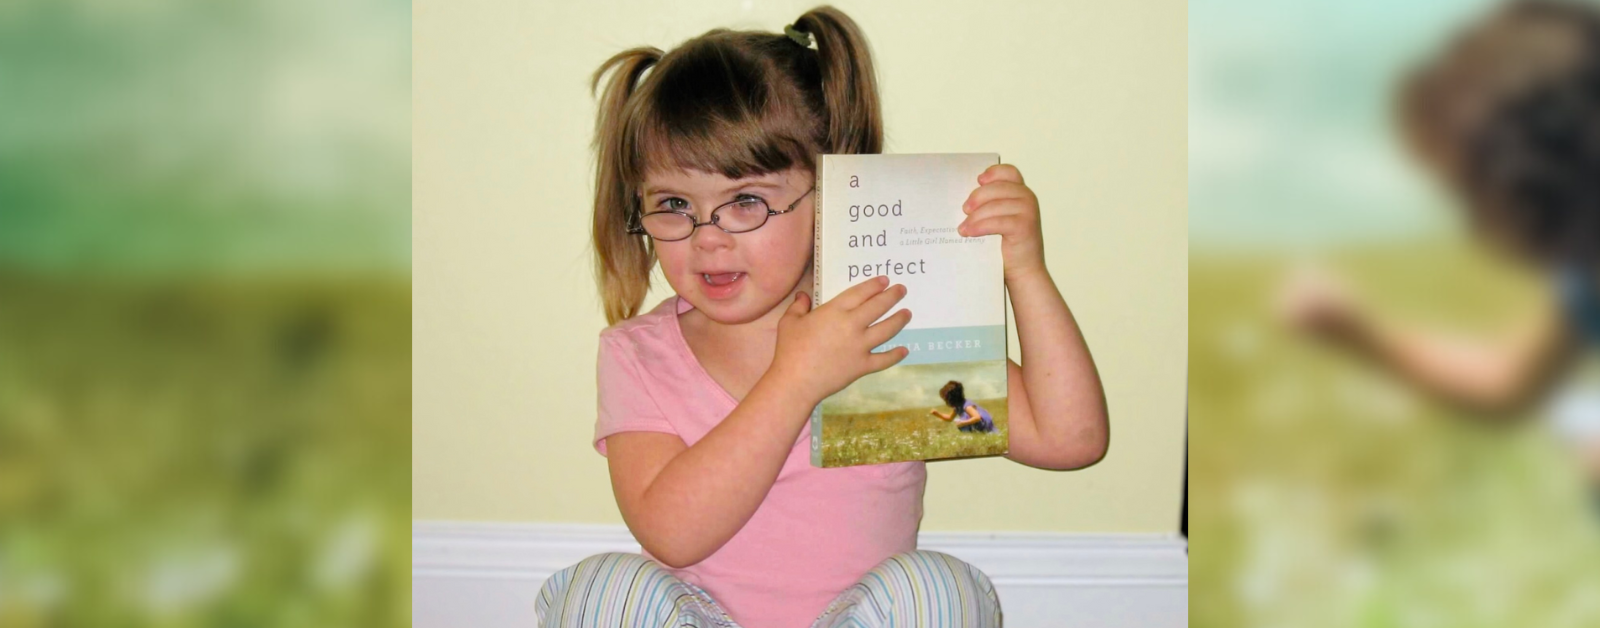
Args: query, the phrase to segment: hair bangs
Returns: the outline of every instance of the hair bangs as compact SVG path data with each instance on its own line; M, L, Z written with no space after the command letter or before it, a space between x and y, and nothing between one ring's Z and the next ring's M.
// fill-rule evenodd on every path
M817 125L800 104L800 95L781 93L781 83L768 75L777 70L711 38L677 51L682 56L664 59L652 76L635 113L628 170L634 181L641 182L648 174L676 169L695 170L737 179L785 170L797 166L814 170L815 139Z

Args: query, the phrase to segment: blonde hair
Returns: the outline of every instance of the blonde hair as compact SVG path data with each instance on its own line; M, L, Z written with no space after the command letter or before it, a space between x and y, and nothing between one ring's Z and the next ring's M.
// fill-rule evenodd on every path
M591 92L602 85L594 142L596 169L593 238L596 280L609 324L636 316L650 287L650 272L656 260L651 238L626 232L641 210L639 189L649 173L678 169L698 170L736 179L786 170L798 166L814 172L816 154L879 153L882 149L882 120L873 65L865 36L848 16L828 5L804 13L792 27L810 35L817 48L808 48L785 34L715 29L684 43L669 53L650 46L626 50L606 60L594 74Z

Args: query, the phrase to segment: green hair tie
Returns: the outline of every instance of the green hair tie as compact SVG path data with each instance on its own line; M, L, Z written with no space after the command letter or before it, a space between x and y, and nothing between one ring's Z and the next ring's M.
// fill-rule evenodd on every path
M812 34L795 29L793 25L788 25L783 28L785 33L792 41L803 47L810 48L812 44Z

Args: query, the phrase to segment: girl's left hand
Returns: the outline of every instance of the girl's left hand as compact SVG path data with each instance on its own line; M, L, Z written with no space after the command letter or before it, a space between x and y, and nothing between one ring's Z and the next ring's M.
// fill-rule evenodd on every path
M997 234L1002 237L1002 254L1005 276L1008 281L1026 274L1045 271L1039 209L1037 197L1025 184L1019 170L1010 164L998 164L988 168L978 177L979 187L971 193L962 208L968 216L958 227L958 233L966 238Z

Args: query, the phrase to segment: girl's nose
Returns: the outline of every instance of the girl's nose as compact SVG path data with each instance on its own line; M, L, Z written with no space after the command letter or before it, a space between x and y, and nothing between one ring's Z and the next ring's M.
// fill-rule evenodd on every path
M733 246L734 242L732 234L727 233L712 223L697 228L690 238L691 244L697 249L710 251L722 248L729 248Z

